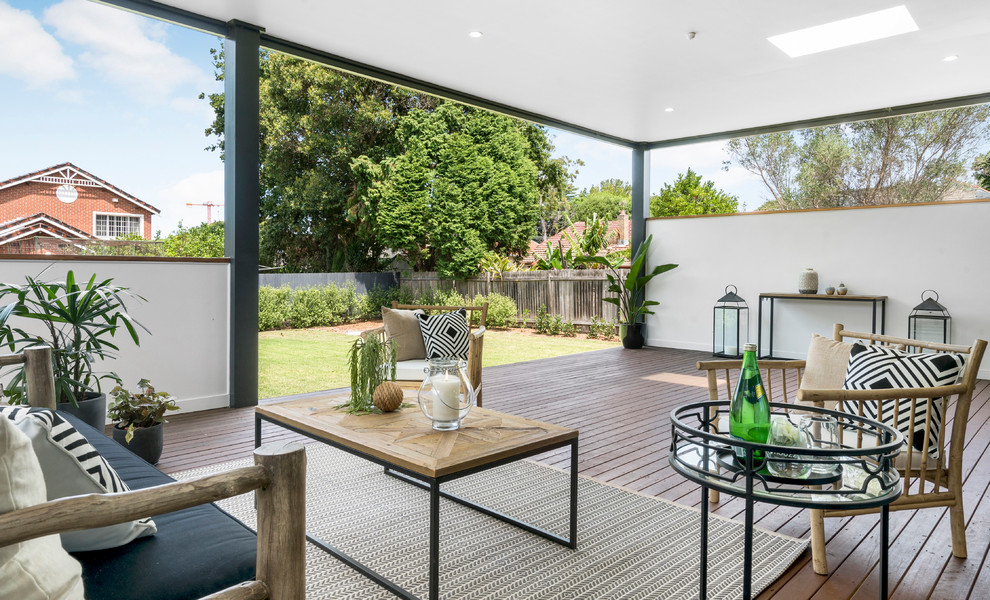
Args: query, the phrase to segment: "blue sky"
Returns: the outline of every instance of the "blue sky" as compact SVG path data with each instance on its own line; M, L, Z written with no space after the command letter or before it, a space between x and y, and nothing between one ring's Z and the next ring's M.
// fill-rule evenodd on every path
M0 157L0 181L69 161L163 211L153 219L152 228L169 234L181 220L186 227L206 221L206 208L186 203L223 202L222 164L217 153L207 151L204 131L212 121L212 111L199 93L222 91L222 84L215 80L209 49L218 47L218 38L83 0L0 0L0 39L4 40L5 52L0 55ZM689 167L740 199L750 211L761 204L762 188L752 175L741 169L721 171L722 143L711 143L651 153L651 187L654 193ZM556 154L584 160L575 184L581 190L608 178L630 179L630 150L561 131L553 131ZM223 217L222 209L214 209L214 219Z

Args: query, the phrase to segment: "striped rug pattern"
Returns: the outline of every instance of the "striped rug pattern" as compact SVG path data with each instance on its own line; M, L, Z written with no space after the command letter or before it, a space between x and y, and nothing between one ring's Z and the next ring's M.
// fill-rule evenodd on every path
M554 600L591 599L696 599L698 595L699 511L581 477L579 483L579 519L578 550L571 550L451 502L441 499L440 597L445 599ZM307 527L309 531L421 597L428 597L428 492L383 474L381 467L318 443L307 446ZM529 461L522 461L445 484L444 489L566 536L568 528L568 473ZM311 600L390 600L394 596L310 544L307 549L307 598ZM708 598L740 598L742 589L743 525L714 515L710 518ZM753 596L778 578L807 547L804 541L757 529L754 536ZM217 503L252 528L256 527L252 495L244 495ZM185 479L251 463L248 459L180 473L176 478Z

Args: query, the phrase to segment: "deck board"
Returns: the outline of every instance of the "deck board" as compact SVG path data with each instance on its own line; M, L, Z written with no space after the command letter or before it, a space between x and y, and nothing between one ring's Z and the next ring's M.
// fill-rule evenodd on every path
M669 412L681 403L707 400L707 384L695 369L695 362L711 358L709 353L670 349L625 350L617 348L484 369L485 407L580 430L579 472L606 482L695 507L700 505L700 488L673 471L666 462L670 439ZM983 569L990 549L990 470L977 468L990 458L990 382L980 381L973 401L964 457L965 489L969 559L952 558L947 509L891 512L890 583L893 598L904 600L936 598L983 598L990 581L990 569ZM759 598L781 600L863 600L876 598L879 530L877 515L826 519L827 550L831 571L829 576L815 575L808 551ZM173 416L166 427L166 446L158 468L171 473L249 456L253 448L253 408L216 410ZM759 526L791 536L808 538L808 516L805 510L756 503L755 522ZM721 503L710 508L717 514L741 520L744 501L723 494ZM297 439L310 444L310 440L265 423L264 441ZM570 458L566 450L543 454L540 460L566 469Z

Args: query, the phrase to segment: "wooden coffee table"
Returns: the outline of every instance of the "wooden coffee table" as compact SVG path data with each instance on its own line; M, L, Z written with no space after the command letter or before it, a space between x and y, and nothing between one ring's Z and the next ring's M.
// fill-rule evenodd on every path
M268 421L381 465L387 473L429 490L430 494L429 530L430 552L429 594L431 599L439 599L439 499L443 497L570 548L576 548L577 532L577 479L578 431L477 407L473 408L457 431L435 431L418 407L377 415L350 415L335 408L348 400L349 392L345 390L298 400L260 406L255 408L255 444L261 446L261 421ZM570 506L569 537L563 537L440 490L440 484L564 446L570 446ZM310 541L402 598L416 598L411 593L318 538L307 536ZM407 389L405 401L416 404L416 392Z

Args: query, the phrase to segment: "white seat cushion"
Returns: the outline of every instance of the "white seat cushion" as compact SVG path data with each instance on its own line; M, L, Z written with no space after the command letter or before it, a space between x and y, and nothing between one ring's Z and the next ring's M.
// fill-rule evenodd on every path
M425 379L428 362L424 359L397 361L396 366L396 380L416 380L421 381Z

